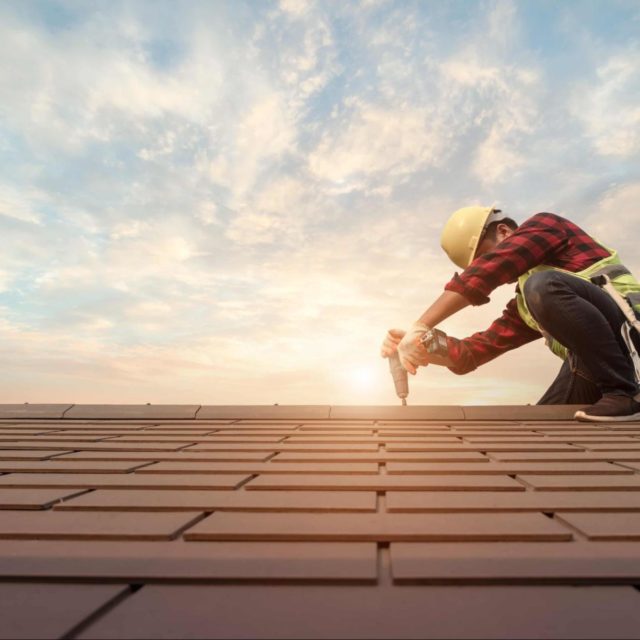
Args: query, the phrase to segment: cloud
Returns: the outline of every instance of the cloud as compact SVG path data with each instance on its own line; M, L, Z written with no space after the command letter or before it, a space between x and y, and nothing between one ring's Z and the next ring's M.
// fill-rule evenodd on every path
M325 135L309 158L309 169L318 179L334 182L343 182L364 175L370 178L374 175L384 173L387 180L391 180L395 177L410 174L437 163L445 151L447 138L439 126L433 124L433 112L426 108L383 108L357 101L354 105L354 115L343 125L338 125L331 134Z
M640 277L640 256L638 256L638 239L634 231L640 224L640 182L629 182L631 183L614 185L605 191L599 200L593 207L593 211L587 220L587 224L594 236L606 245L617 250L622 260L634 273L636 277Z
M571 103L572 115L582 122L595 150L601 155L625 158L633 158L640 150L640 107L638 101L640 86L640 53L635 47L630 50L612 55L597 67L595 81L587 83L583 81L575 91Z
M32 145L53 145L64 150L77 152L89 143L104 142L141 131L137 119L151 119L170 115L198 122L205 122L215 108L226 70L218 63L223 45L207 34L195 32L193 36L194 43L173 74L168 75L150 65L145 52L146 28L139 22L133 30L124 12L119 14L117 8L113 19L105 21L95 14L85 21L82 29L53 33L37 28L27 28L7 15L0 30L0 49L5 53L0 90L9 100L6 111L13 123L29 134ZM30 74L20 74L20 68L29 68Z
M279 6L280 10L284 12L293 16L300 16L306 13L313 4L309 0L279 0Z
M508 177L512 178L515 173L526 165L526 158L509 141L502 126L493 127L488 136L477 149L473 163L473 172L484 184L493 185Z
M442 57L432 43L438 36L432 24L421 24L418 12L393 12L384 26L367 35L367 53L371 62L370 69L358 71L381 89L371 97L365 89L362 95L347 95L332 114L332 119L309 155L309 168L314 177L341 185L343 190L371 190L373 181L380 181L380 175L388 183L400 184L408 177L445 166L464 148L474 177L484 186L491 188L527 165L529 161L523 150L535 129L543 96L541 71L535 58L519 50L520 20L513 3L496 3L471 34L463 33L460 44Z
M494 3L486 18L486 27L473 35L465 45L442 63L441 70L450 87L449 92L460 105L462 111L482 136L472 155L471 169L473 174L483 185L491 188L508 178L512 180L518 171L526 167L528 159L523 146L534 130L539 114L538 103L541 97L540 72L535 61L530 57L519 52L518 40L522 30L515 5L509 2ZM470 125L461 120L458 125L468 129Z
M257 213L251 210L241 211L236 215L226 231L226 236L231 240L242 245L251 245L267 243L272 243L279 239L286 234L286 223L277 215L266 213Z
M295 114L288 109L283 96L274 91L259 98L240 119L234 130L233 142L227 146L225 152L217 155L210 165L210 178L215 183L227 187L232 195L228 202L230 207L235 208L242 205L248 194L255 186L260 175L270 166L286 153L294 153L297 136Z
M124 221L116 224L111 231L110 236L113 240L118 240L122 238L137 237L141 235L145 229L149 229L149 224L138 220L131 221Z
M0 184L0 215L33 224L42 224L42 216L37 210L37 203L43 199L41 194L20 190L10 185L4 184Z

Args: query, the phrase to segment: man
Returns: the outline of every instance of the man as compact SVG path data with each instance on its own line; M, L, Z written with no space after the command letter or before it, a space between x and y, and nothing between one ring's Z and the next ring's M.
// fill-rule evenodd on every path
M589 421L623 421L640 419L640 397L634 365L621 331L625 322L624 313L609 294L590 280L593 275L608 274L616 290L633 303L636 315L640 315L640 285L619 261L617 253L601 245L571 221L551 213L538 213L519 226L499 210L489 207L466 207L455 212L444 227L441 243L446 253L464 271L455 274L440 296L407 332L397 329L389 330L382 347L382 357L388 357L398 350L402 366L414 376L418 367L431 363L445 365L456 374L464 374L506 352L544 336L548 346L565 361L556 379L540 400L538 404L590 404L574 415L577 419ZM444 354L432 355L420 340L445 319L470 305L480 305L489 301L489 294L500 285L518 281L516 295L488 329L461 340L447 336ZM634 330L632 340L637 349L640 338Z

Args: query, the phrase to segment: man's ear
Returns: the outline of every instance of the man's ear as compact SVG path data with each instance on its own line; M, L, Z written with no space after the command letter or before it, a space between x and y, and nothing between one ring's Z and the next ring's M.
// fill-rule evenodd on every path
M513 231L510 226L504 223L498 223L496 231L496 242L500 242L505 239L512 235Z

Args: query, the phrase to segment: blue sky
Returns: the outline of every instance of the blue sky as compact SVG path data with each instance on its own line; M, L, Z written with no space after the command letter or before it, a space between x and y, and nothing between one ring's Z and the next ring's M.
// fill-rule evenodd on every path
M640 185L640 7L637 2L463 1L262 2L122 1L93 2L6 0L0 4L0 318L1 402L138 402L343 404L396 402L386 365L377 353L387 327L408 327L440 292L455 270L439 247L440 228L453 209L470 204L498 204L519 221L543 209L565 215L620 252L626 264L640 273L638 252ZM560 363L538 341L462 377L432 366L411 380L410 403L534 403L553 378ZM486 327L514 292L508 285L495 292L489 305L464 311L441 327L459 338Z

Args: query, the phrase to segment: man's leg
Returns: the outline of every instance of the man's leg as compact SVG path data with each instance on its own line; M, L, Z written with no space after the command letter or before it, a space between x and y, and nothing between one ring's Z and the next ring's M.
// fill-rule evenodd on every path
M598 401L602 395L597 385L591 380L587 376L577 363L574 363L575 358L572 357L563 363L557 376L537 404L592 404Z
M627 419L640 412L640 405L632 399L638 391L633 366L621 336L620 329L624 321L622 312L608 294L592 283L572 275L550 270L534 274L525 283L524 292L530 312L543 329L570 350L576 356L588 377L593 381L603 397L597 404L599 408L590 408L586 413L593 413L593 419L598 419L599 413L612 418ZM577 416L584 419L589 416Z

